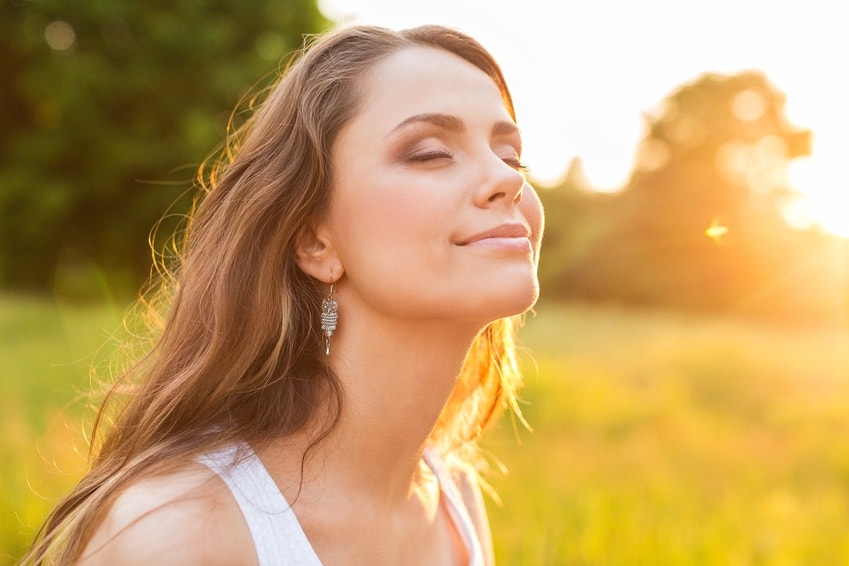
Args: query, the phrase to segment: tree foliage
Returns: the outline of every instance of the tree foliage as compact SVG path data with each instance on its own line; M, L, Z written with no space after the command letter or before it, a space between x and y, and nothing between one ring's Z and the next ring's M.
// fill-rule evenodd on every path
M792 230L781 215L782 208L794 194L785 177L788 160L810 153L810 132L790 126L784 115L784 96L759 72L747 72L735 75L706 74L670 93L655 113L646 116L645 136L637 150L634 169L626 188L613 197L590 194L569 180L542 195L549 216L565 217L561 228L549 221L547 231L555 237L544 243L542 278L549 296L716 310L745 310L760 300L757 311L787 311L800 306L793 297L766 293L809 255L823 235ZM566 243L560 236L565 229L573 234Z
M55 275L86 264L114 277L120 274L134 287L146 275L151 259L146 239L153 225L171 205L174 214L184 213L190 201L185 195L198 164L222 141L230 112L248 90L262 80L303 41L303 34L317 33L329 26L313 0L182 0L135 2L124 0L0 0L0 66L4 74L0 100L0 286L48 287Z

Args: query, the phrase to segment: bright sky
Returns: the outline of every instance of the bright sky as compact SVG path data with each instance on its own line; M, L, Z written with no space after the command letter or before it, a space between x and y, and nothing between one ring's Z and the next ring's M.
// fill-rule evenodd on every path
M815 218L830 230L849 237L849 177L846 166L849 149L849 81L844 78L849 65L849 0L808 0L804 2L772 0L430 0L426 2L404 2L400 0L318 0L324 12L337 22L377 24L397 29L430 22L451 25L469 33L491 51L502 66L512 92L526 147L524 157L536 179L546 182L558 179L574 156L581 156L589 182L602 189L615 189L623 184L631 170L635 149L643 131L642 113L651 110L677 87L708 71L730 73L760 68L787 98L786 113L791 124L814 131L813 157L797 161L788 171L791 184L808 195L793 211L799 224Z

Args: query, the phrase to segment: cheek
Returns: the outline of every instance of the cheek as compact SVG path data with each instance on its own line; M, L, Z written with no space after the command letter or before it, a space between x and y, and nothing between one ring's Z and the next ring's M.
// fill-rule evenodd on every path
M336 245L343 260L349 264L346 268L358 272L360 263L366 262L376 269L386 262L406 262L411 255L421 257L424 250L417 249L433 241L435 229L439 229L441 223L435 222L425 199L405 187L392 185L388 187L362 187L358 194L347 193L354 198L340 198L333 215L336 235Z

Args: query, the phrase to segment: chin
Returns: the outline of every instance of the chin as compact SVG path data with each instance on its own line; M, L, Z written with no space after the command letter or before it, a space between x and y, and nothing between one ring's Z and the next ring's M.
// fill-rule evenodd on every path
M531 309L537 302L539 297L539 288L535 285L533 289L528 291L517 303L517 307L513 313L510 316L524 313Z
M513 288L504 290L509 292L500 294L496 297L491 297L487 304L491 307L495 307L493 320L523 314L532 308L536 303L539 297L539 287L538 282L535 277L532 282L528 282L523 285L512 286Z

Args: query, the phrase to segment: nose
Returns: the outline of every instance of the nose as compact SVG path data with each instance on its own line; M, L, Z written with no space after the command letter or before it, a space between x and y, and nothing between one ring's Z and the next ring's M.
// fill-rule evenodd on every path
M482 178L474 194L474 202L477 207L484 208L500 205L516 206L522 198L522 193L525 182L524 175L506 163L500 158L494 155L487 162L483 170Z

